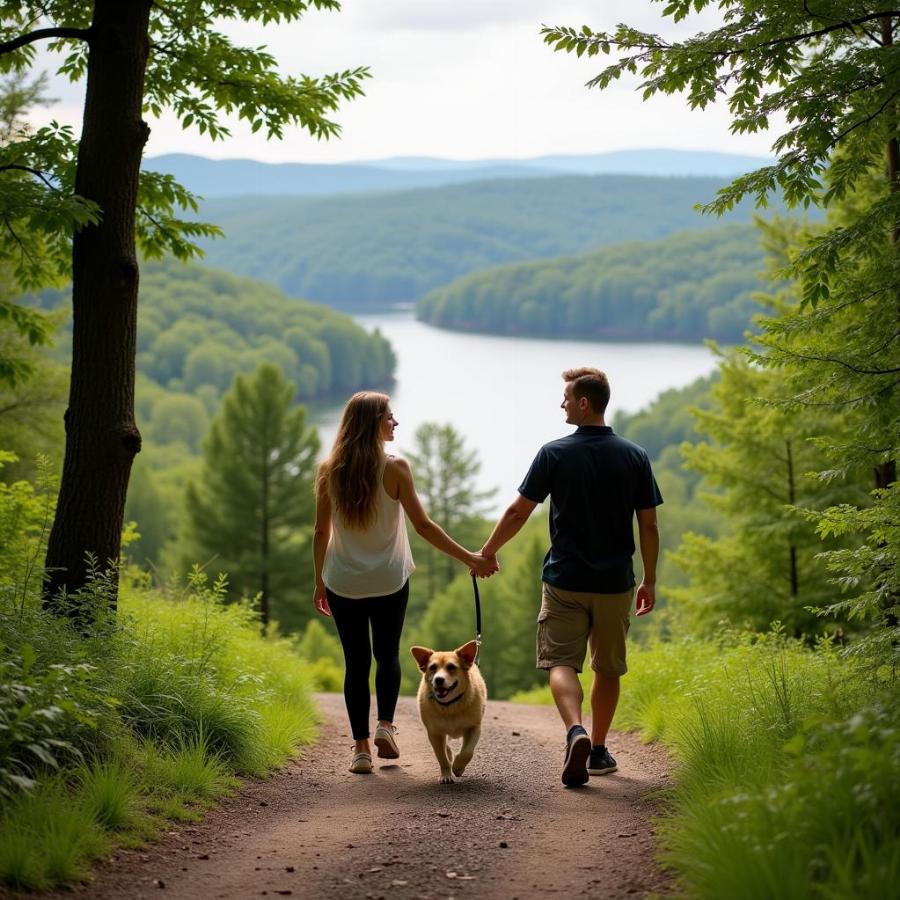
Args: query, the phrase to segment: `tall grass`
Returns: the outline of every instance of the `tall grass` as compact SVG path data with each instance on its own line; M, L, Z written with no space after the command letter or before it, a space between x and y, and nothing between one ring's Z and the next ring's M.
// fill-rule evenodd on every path
M668 797L660 827L663 856L690 897L737 900L900 897L900 709L895 685L867 680L825 643L813 650L774 634L704 643L689 641L661 643L631 651L615 727L641 731L645 739L665 742L676 761L676 785ZM516 698L549 703L547 691Z
M287 639L260 634L258 620L248 605L225 605L223 584L209 585L197 574L187 589L168 595L150 589L136 572L123 577L117 620L102 620L98 635L85 639L66 622L43 613L36 592L0 592L0 665L3 682L0 698L0 800L0 884L38 890L85 877L91 860L115 843L138 843L162 825L162 817L196 819L213 800L235 789L240 775L264 775L315 737L316 715L307 668ZM103 606L110 583L99 576L92 588L98 608Z

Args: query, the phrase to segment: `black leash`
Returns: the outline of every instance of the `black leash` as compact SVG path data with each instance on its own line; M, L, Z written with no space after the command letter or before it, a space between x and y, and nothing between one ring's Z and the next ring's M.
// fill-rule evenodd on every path
M476 576L472 574L472 579L474 594L476 614L476 652L475 663L477 664L480 652L482 641L482 630L481 609L479 589Z

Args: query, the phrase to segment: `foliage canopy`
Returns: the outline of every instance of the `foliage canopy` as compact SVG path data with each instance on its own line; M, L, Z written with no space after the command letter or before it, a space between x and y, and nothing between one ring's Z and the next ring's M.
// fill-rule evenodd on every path
M787 126L774 140L777 162L735 180L704 208L720 214L749 196L762 206L779 189L790 206L820 205L830 210L827 227L797 230L786 245L782 273L793 278L800 300L766 325L754 362L780 370L787 385L786 397L767 401L795 412L803 408L829 413L824 426L812 438L832 459L819 475L825 481L843 477L863 463L876 473L872 513L865 514L845 503L820 512L822 535L845 535L857 528L862 530L863 548L856 556L838 551L824 553L839 587L856 593L856 600L828 606L875 622L883 638L868 643L876 657L897 639L900 599L896 589L898 560L890 551L896 537L883 526L896 502L896 458L900 449L900 201L900 136L897 105L900 94L900 51L896 42L900 11L886 2L779 3L774 0L667 0L661 15L679 21L708 7L720 10L723 26L673 43L622 24L612 31L545 26L545 40L556 49L581 55L615 54L615 59L587 84L603 89L626 73L640 75L644 99L659 93L685 93L692 108L702 109L725 97L735 134L767 131L776 113L784 116Z
M173 0L149 4L149 48L143 94L143 112L157 117L172 110L184 128L193 128L215 140L225 140L231 133L219 116L230 113L273 138L283 138L286 128L299 126L318 139L338 136L341 126L331 117L341 102L359 96L369 69L360 67L319 77L281 75L274 57L265 48L236 45L225 32L230 21L257 21L266 26L295 23L310 9L339 10L338 0L283 0L277 3L262 3L257 0ZM76 229L101 219L103 210L74 191L79 142L72 128L55 122L31 132L16 122L0 144L0 214L5 225L0 231L0 260L9 260L22 286L38 287L66 278L70 270L70 237ZM94 34L91 27L95 4L71 0L7 0L0 4L0 74L23 75L35 65L37 46L43 42L60 56L59 73L76 82L85 78ZM221 234L219 228L179 216L177 209L197 211L197 200L170 175L142 171L139 188L137 238L144 255L153 258L168 252L183 260L197 253L192 241L199 236L213 237Z

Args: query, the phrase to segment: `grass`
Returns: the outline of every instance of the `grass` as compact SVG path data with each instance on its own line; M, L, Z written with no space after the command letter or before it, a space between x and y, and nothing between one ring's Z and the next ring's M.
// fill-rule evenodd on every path
M135 814L137 802L134 772L119 757L107 760L99 759L78 769L74 774L79 781L78 792L86 809L98 825L107 831L113 832L125 830L129 827Z
M165 597L136 579L123 578L117 622L102 638L82 638L65 623L43 614L37 597L13 610L0 609L0 645L18 652L8 670L18 683L2 698L7 721L25 723L33 731L0 744L0 765L35 781L35 788L0 793L0 884L19 889L41 890L81 880L89 874L90 862L117 845L136 846L153 837L169 820L196 821L213 802L235 790L243 776L265 776L315 737L318 718L310 695L314 684L290 641L274 635L261 636L255 615L247 606L223 604L221 587L196 580L191 590ZM26 746L38 733L48 751L38 758ZM16 708L17 696L29 704ZM65 744L54 743L59 733Z
M0 872L6 884L15 888L42 889L61 882L81 879L87 876L89 860L108 850L109 843L90 806L78 792L72 792L60 776L43 782L30 793L19 796L5 808L0 836Z
M671 867L688 897L737 900L900 897L900 709L895 684L868 681L826 644L813 650L775 634L714 643L674 642L633 649L614 727L641 731L644 739L664 741L675 759L678 776L659 825L663 860ZM551 702L548 690L515 697L530 702Z

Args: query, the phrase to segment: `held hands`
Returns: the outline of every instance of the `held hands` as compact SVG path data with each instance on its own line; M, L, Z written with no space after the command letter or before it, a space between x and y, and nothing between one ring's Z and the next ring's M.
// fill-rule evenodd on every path
M499 563L495 555L487 556L479 554L470 554L470 562L469 564L470 574L478 576L480 578L487 578L499 571Z
M655 584L647 584L642 582L637 591L636 598L636 616L642 616L652 611L655 605Z
M318 613L329 618L332 615L326 594L326 589L324 584L317 584L314 591L314 595L313 599L315 608Z

